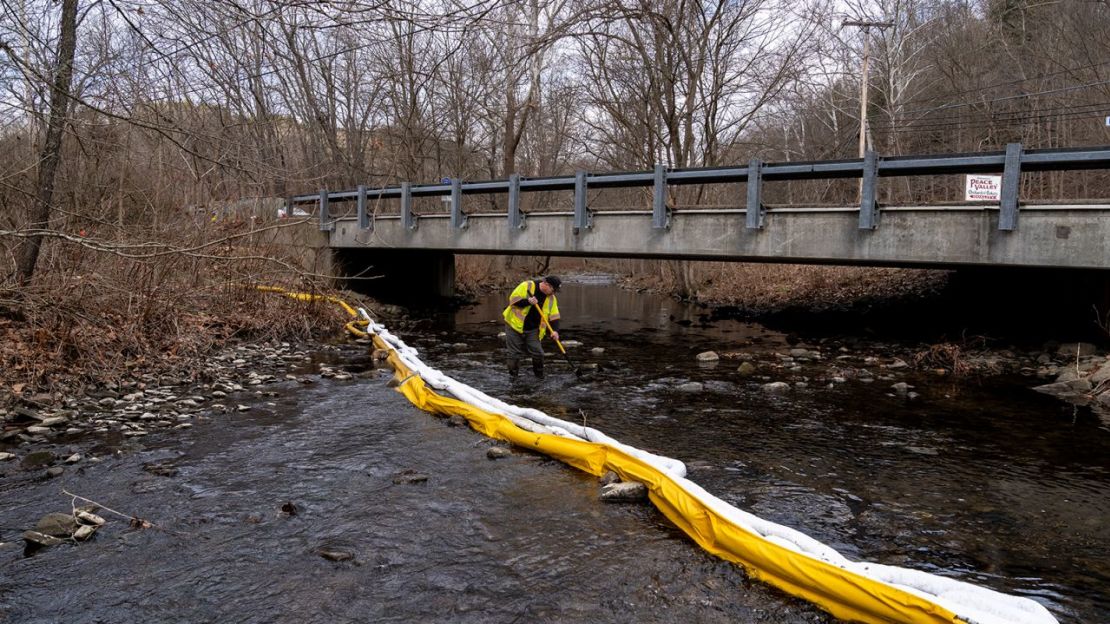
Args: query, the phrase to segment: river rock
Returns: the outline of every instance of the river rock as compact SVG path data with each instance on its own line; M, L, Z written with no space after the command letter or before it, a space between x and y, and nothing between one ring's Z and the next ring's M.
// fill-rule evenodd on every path
M635 482L618 482L603 486L599 497L601 501L608 502L639 502L647 499L647 488L643 483Z
M72 514L64 513L49 513L42 517L35 526L35 530L44 534L56 537L69 537L77 530L79 524Z
M807 349L801 348L791 348L789 352L790 357L797 358L808 358L813 356Z
M427 482L429 477L427 475L411 469L407 469L394 476L392 480L394 484L422 484Z
M22 533L22 538L30 544L41 547L52 546L64 543L64 540L35 531L29 530Z
M44 450L31 452L24 456L21 465L26 468L34 468L52 464L55 460L55 456L53 452Z
M46 476L49 478L55 478L61 476L64 472L64 468L59 466L54 466L56 467L51 467L46 470Z
M682 392L695 393L702 392L704 389L704 385L700 382L687 382L677 386L677 390Z
M250 410L251 408L250 406L239 404L236 409L240 412L245 412Z
M597 355L602 355L605 353L605 349L601 347L595 347L590 350L590 354Z
M620 477L614 471L610 470L604 474L600 477L599 482L601 486L604 486L620 482Z
M1097 354L1097 347L1090 343L1080 342L1078 343L1066 343L1059 346L1056 352L1058 356L1074 358L1077 357L1088 356Z
M1092 388L1090 380L1085 379L1075 379L1068 381L1052 383L1034 387L1035 391L1052 396L1063 397L1079 393L1089 392Z
M510 457L512 453L509 449L501 446L493 446L488 449L486 455L488 459L493 460Z
M99 527L96 525L80 525L71 537L78 541L84 541L91 537L96 532Z
M465 417L458 415L453 415L447 419L447 425L454 427L462 427L467 425L469 423Z
M44 418L41 422L40 420L39 426L44 427L51 427L67 423L69 419L62 417L55 416L53 417Z
M909 365L904 361L900 359L896 359L891 363L884 366L888 369L900 369L907 368Z
M43 418L37 411L23 407L18 406L11 409L9 419L13 422L20 422L39 421Z
M1055 380L1056 383L1061 383L1075 381L1081 377L1080 373L1073 367L1066 367L1061 369Z
M89 506L92 510L88 509L79 509L77 512L77 519L82 524L98 526L104 525L106 520L102 517L96 514L91 511L97 509L95 506Z
M0 461L6 461L14 459L16 456L15 454L7 452L0 452Z
M354 559L354 555L349 552L333 549L322 549L317 552L320 556L330 561L337 562L349 561Z
M576 347L580 347L584 344L580 341L576 340L566 340L562 342L562 346L569 348Z
M901 396L906 396L909 390L914 387L904 382L900 382L892 385L891 388L895 393Z
M766 392L773 393L783 393L789 391L791 387L788 383L779 381L781 382L773 382L764 384L760 387Z
M75 453L65 459L63 463L69 464L73 464L79 462L83 458L81 454Z
M705 351L707 352L702 352L696 355L696 360L700 362L715 362L719 360L719 356L716 352L712 351Z
M738 374L742 377L748 377L756 373L757 367L753 363L746 361L739 366L737 370Z
M1096 370L1088 378L1092 384L1096 386L1105 382L1110 381L1110 360L1107 360Z

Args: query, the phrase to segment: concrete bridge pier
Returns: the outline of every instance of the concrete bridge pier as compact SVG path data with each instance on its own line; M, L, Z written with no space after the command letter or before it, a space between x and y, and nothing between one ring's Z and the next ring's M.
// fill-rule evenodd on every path
M454 254L450 252L430 250L336 248L334 257L337 277L344 288L370 296L382 301L395 303L428 301L453 297L455 293L455 269Z

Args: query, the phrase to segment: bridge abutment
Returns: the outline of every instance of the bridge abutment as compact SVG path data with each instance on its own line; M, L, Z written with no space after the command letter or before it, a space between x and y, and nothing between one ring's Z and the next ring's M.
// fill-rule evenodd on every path
M453 297L455 293L455 265L453 253L433 250L415 250L338 248L334 250L337 277L345 288L388 302L404 302L425 301Z

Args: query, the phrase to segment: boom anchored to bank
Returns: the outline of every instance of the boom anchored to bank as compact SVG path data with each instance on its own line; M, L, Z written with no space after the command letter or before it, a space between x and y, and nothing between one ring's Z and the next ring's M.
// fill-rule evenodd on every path
M841 619L872 624L896 623L917 624L1056 624L1056 620L1044 607L1030 599L1007 595L957 580L910 569L849 560L835 550L795 530L762 519L731 506L686 478L683 463L627 446L597 430L548 416L539 410L510 405L455 380L423 363L414 350L360 310L333 299L358 318L346 326L354 334L372 337L375 347L386 350L398 389L416 406L431 413L464 416L475 430L491 437L552 456L570 465L598 476L611 469L624 480L645 483L651 501L663 514L708 552L743 566L751 576L816 604ZM311 299L319 296L285 293L296 298Z

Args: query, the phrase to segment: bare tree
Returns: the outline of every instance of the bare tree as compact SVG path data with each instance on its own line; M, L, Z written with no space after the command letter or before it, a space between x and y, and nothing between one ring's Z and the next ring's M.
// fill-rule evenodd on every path
M60 31L50 99L50 105L46 136L39 160L36 200L30 217L29 230L48 229L55 186L57 168L61 158L62 138L67 116L76 42L78 0L63 0L59 27ZM30 281L34 274L42 243L42 237L37 235L27 238L20 252L16 270L17 283L24 285Z

